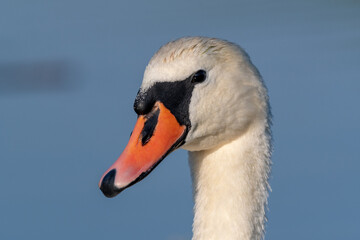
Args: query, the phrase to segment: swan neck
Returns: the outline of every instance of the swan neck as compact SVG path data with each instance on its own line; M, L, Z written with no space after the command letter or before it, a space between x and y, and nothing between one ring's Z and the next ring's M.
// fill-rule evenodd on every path
M270 136L265 126L250 128L246 133L232 141L218 148L204 151L189 152L189 163L191 170L193 182L193 189L195 205L194 209L193 240L230 239L263 239L265 220L266 222L265 214L268 192L268 176L270 169Z

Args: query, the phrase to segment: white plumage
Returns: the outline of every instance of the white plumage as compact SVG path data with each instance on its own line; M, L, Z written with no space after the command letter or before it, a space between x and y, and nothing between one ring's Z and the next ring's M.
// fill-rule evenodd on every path
M150 61L145 71L141 91L145 91L157 82L170 81L180 81L200 69L207 71L207 78L204 83L196 85L193 91L189 108L189 116L192 126L186 138L186 143L181 147L189 151L189 163L192 175L195 204L194 210L195 214L193 228L193 240L260 239L264 236L265 212L269 187L267 182L270 169L271 142L270 129L270 113L266 89L259 73L250 60L247 54L238 46L223 40L201 37L181 38L160 48Z

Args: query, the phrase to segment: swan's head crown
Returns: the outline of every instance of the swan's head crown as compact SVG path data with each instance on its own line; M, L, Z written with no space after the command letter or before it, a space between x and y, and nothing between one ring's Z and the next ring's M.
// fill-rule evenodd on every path
M145 71L143 81L140 90L140 95L145 93L157 84L168 84L168 89L161 88L161 92L168 91L172 92L169 98L189 97L181 102L182 107L179 111L188 118L188 131L183 148L194 151L212 148L240 135L256 120L265 121L268 110L266 92L260 76L257 70L251 62L247 54L238 45L219 39L200 37L187 37L170 42L160 48L151 59ZM199 70L206 72L206 78L204 82L192 85L187 84L187 90L180 86L177 90L172 88L170 83L180 84L180 82L188 81Z
M156 82L165 81L177 81L182 80L198 70L205 68L210 69L219 61L227 55L219 54L219 52L224 51L224 47L230 43L218 39L199 37L186 37L188 38L183 38L170 42L163 46L154 54L145 70L142 88L147 88Z

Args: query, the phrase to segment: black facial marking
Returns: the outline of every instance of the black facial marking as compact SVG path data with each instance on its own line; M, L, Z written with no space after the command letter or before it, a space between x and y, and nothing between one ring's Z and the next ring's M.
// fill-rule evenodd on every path
M146 121L144 125L143 129L141 133L142 139L142 145L144 146L149 141L153 134L156 126L157 126L158 118L160 110L158 108Z
M149 113L157 100L164 104L166 108L168 108L175 117L180 124L186 126L188 132L191 127L191 123L189 119L189 107L193 90L196 84L201 82L206 79L206 72L203 70L199 70L184 80L180 81L170 82L158 82L144 92L139 91L135 100L134 107L135 112L140 115Z

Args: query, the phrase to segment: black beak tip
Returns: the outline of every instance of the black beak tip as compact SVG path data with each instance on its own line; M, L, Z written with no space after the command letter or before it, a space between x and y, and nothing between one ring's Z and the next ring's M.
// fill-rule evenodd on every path
M106 197L110 198L114 197L121 192L121 189L116 188L114 184L116 174L116 170L114 169L113 169L107 173L104 177L101 184L100 189Z

